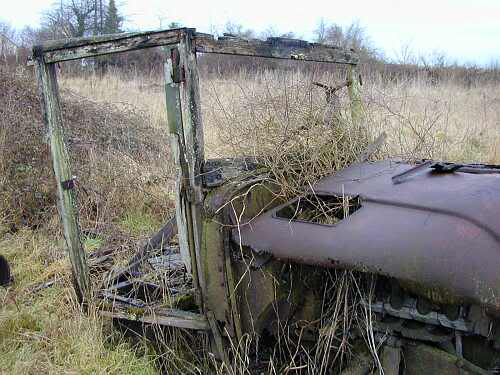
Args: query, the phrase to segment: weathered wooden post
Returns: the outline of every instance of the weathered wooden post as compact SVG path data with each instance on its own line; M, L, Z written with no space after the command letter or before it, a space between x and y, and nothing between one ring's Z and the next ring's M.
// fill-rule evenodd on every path
M193 29L185 29L177 46L166 48L167 54L167 61L165 65L166 95L167 116L171 138L171 145L177 167L176 192L176 216L178 225L179 245L184 262L191 271L196 292L197 302L207 319L212 333L210 337L211 344L219 358L227 360L224 348L223 339L215 316L207 304L205 292L207 292L206 278L208 269L202 248L203 222L203 208L204 198L202 172L204 161L204 144L199 87L199 80L196 56L195 35Z
M201 257L202 221L202 216L204 196L203 191L202 170L204 162L204 141L199 84L199 79L195 46L193 45L195 38L194 29L186 29L179 45L179 62L183 81L180 86L180 94L183 124L184 138L189 177L189 186L187 197L190 202L194 249L196 256L196 261L198 272L198 280L201 291L205 290L204 274Z
M350 99L351 111L351 117L352 121L355 126L359 126L362 124L364 117L364 110L361 97L361 83L359 77L359 73L356 64L349 64L348 67L348 83L349 81L348 90Z
M63 131L63 125L56 73L55 63L45 63L42 50L34 46L33 55L36 60L36 65L45 123L52 156L53 168L57 184L58 200L58 206L64 229L64 235L67 249L69 253L76 292L80 302L88 301L90 293L90 282L89 271L83 246L81 240L76 207L74 203L74 178L71 173L68 153L64 142Z
M188 169L185 158L185 148L182 124L182 117L179 86L180 82L179 61L179 53L177 47L165 47L164 50L167 56L167 60L164 67L165 81L165 87L167 118L170 136L171 151L173 155L175 164L177 168L176 173L175 201L176 205L176 216L178 231L178 238L181 256L184 263L189 273L196 272L196 263L192 264L195 254L191 255L190 250L186 219L187 219L188 203L184 198L183 188L188 177ZM198 277L193 277L196 283Z
M203 201L202 170L204 159L204 145L200 103L199 84L195 47L193 46L194 30L190 29L185 29L180 41L175 47L165 48L168 54L165 68L167 115L171 138L171 145L178 170L176 186L176 216L178 221L179 243L183 259L187 267L192 272L195 288L198 292L197 301L203 306L204 277L201 258L202 214Z

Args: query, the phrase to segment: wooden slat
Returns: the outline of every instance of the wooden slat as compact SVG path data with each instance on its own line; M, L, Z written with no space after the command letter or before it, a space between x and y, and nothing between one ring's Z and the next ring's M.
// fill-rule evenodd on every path
M357 126L361 126L364 120L364 109L361 96L361 82L360 82L358 70L356 66L350 65L348 71L348 91L350 99L351 113L352 123Z
M184 28L161 31L135 33L115 34L84 38L77 38L54 41L50 41L34 47L33 52L34 57L39 56L43 56L45 62L50 63L92 57L103 55L126 52L134 50L174 44L178 43L187 30Z
M170 144L176 167L177 172L175 193L176 215L180 251L184 262L189 273L192 273L194 282L196 287L198 287L194 249L194 246L190 246L190 235L188 232L189 203L185 195L185 187L186 183L189 179L189 173L185 155L185 151L179 83L174 81L174 76L180 72L173 70L179 70L178 65L178 47L170 48L166 48L167 60L165 64L165 86L166 100L167 118L170 135ZM172 59L176 59L173 63Z
M224 343L221 332L219 328L218 323L213 312L209 310L206 314L209 325L211 329L212 337L211 335L212 342L213 350L217 355L218 359L223 361L227 364L229 363L229 359L226 353Z
M160 46L177 44L188 32L194 40L197 52L263 57L347 64L357 64L359 59L355 53L341 48L314 43L310 43L306 41L286 38L269 38L265 41L257 39L244 39L223 37L215 40L212 35L194 32L194 29L180 28L168 30L117 34L49 41L34 47L33 52L34 57L43 55L45 62L50 63L98 56Z
M177 232L177 224L176 217L172 217L152 238L150 238L146 243L134 256L129 262L126 267L110 272L102 282L102 287L106 287L112 285L125 278L129 278L133 273L138 272L140 267L144 264L150 255L151 251L160 248L167 247L169 242Z
M187 221L193 245L198 276L199 290L203 292L206 288L204 267L201 255L201 246L203 218L202 212L204 199L202 175L202 169L204 161L204 142L202 121L198 70L195 50L192 44L194 34L193 30L188 30L179 44L179 66L181 70L181 82L179 86L181 104L185 157L188 169L188 177L186 189L186 197L189 202L190 210ZM201 301L203 307L203 295Z
M63 123L55 68L54 64L45 64L42 59L37 59L37 74L41 93L45 124L47 129L58 193L58 206L64 229L64 235L71 263L76 292L82 302L89 297L90 279L86 257L80 237L77 212L74 202L74 182L70 167L69 156L64 142L63 129Z
M210 326L207 320L203 315L176 309L156 309L150 312L145 309L143 314L131 313L119 309L114 311L99 310L99 315L106 317L133 321L137 321L148 324L155 324L194 330L206 331L210 330Z
M197 33L196 36L196 52L249 56L253 56L273 58L344 64L357 64L359 60L357 56L354 52L335 47L299 40L284 38L269 38L265 41L254 39L224 38L214 39L213 35Z

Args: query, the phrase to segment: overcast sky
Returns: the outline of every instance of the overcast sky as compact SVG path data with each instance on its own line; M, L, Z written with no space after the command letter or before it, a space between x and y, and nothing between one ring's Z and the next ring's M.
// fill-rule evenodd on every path
M500 60L500 0L421 0L417 1L375 0L342 1L332 0L285 1L259 0L238 1L234 0L176 1L170 0L121 0L121 8L128 21L126 27L145 30L159 28L162 21L164 25L170 22L175 21L202 31L209 31L214 28L220 30L228 20L242 24L246 27L262 31L272 26L280 32L292 31L306 39L311 39L313 31L320 18L342 25L347 25L356 20L363 26L374 44L388 56L394 58L404 45L409 45L415 53L431 53L435 51L443 52L454 61L487 64L494 60ZM41 12L55 2L52 0L0 0L1 5L0 18L9 22L14 26L20 28L26 25L35 26L39 25Z

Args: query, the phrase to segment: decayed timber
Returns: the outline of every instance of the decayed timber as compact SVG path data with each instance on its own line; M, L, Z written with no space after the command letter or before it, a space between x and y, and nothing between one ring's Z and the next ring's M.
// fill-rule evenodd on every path
M100 310L99 313L102 316L117 319L136 321L149 324L155 324L194 330L206 331L210 330L210 326L207 320L203 315L182 310L161 308L150 311L143 309L135 308L133 313L123 309L116 309L112 311Z
M165 225L153 236L149 239L142 249L129 261L128 266L135 270L140 266L149 255L152 250L162 250L168 246L168 244L177 232L177 222L175 216L174 218L169 219Z
M47 128L58 194L58 206L64 229L64 235L71 262L75 288L80 299L84 300L88 298L90 282L89 273L86 257L80 237L80 233L76 208L74 204L74 178L71 173L69 159L63 136L63 123L55 68L54 64L45 64L40 57L37 61L37 72L41 93L45 123Z
M205 162L203 166L203 178L204 186L208 188L214 188L222 185L229 180L237 177L246 172L256 170L261 165L263 165L263 161L256 157L245 157L241 158L230 158L208 159Z
M185 191L190 210L187 223L192 242L191 255L194 249L198 283L201 291L205 290L205 277L203 263L201 256L202 220L202 211L204 198L202 177L204 158L204 144L198 71L196 53L192 44L194 34L193 30L187 30L178 47L179 55L179 63L182 81L179 86L182 117L182 128L184 140L184 153L188 171L188 178ZM201 296L201 302L203 305L203 296Z
M57 41L50 41L38 46L34 47L34 54L43 55L46 63L58 62L104 55L160 46L177 44L187 29L181 28L161 31L135 33L130 33L107 35L83 38L75 38Z
M138 272L139 268L143 265L148 258L152 250L163 249L177 232L177 222L175 217L173 217L152 237L147 242L134 256L124 268L109 274L108 277L103 280L103 285L112 285L126 278L130 277L133 273Z
M387 134L383 131L376 139L374 142L370 143L357 159L358 162L364 162L368 160L373 155L380 150L380 148L384 145L387 138Z
M263 57L309 61L336 63L341 64L358 64L358 59L355 53L337 47L324 45L316 43L311 43L302 40L283 38L269 38L265 41L257 39L223 38L216 39L211 35L198 33L196 36L196 52Z
M348 83L349 81L348 89L350 100L351 112L352 123L357 126L361 126L364 118L364 110L362 101L361 96L361 84L357 67L354 65L350 65L348 69Z
M172 152L177 169L175 196L176 216L178 231L178 238L181 256L188 272L192 274L195 287L198 286L194 248L188 232L188 223L190 215L189 202L186 196L186 183L189 179L189 174L186 160L185 151L180 94L179 86L180 82L179 53L178 48L175 47L170 49L166 49L167 57L167 61L165 64L165 86L166 100L167 118L170 135L170 142Z
M42 55L46 63L51 63L125 52L139 49L178 44L186 34L190 35L190 41L195 46L196 52L251 56L345 64L357 64L359 59L354 52L333 46L328 46L316 43L311 43L301 40L285 38L269 38L265 41L257 39L245 39L230 37L223 37L216 40L212 35L201 33L195 33L194 29L180 28L169 30L118 34L50 41L34 47L34 57Z

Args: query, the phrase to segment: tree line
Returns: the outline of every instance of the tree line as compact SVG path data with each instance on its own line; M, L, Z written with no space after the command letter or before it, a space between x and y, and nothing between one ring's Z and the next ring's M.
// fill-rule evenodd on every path
M23 48L29 48L33 45L48 40L118 33L125 31L123 27L125 19L115 0L57 0L52 6L43 12L40 27L27 26L20 30L16 30L7 23L0 20L0 35L9 40L14 41L17 46ZM377 53L376 49L372 47L371 43L364 29L356 22L346 27L342 27L334 23L328 23L322 18L313 33L315 42L333 45L345 48L353 48L367 57L375 57ZM234 22L228 21L221 30L212 29L213 34L227 34L245 38L265 39L271 37L301 38L293 32L281 33L271 26L261 33ZM179 23L171 22L167 28L181 27Z
M40 26L35 28L30 26L17 30L0 19L0 67L15 67L23 64L31 53L31 46L47 40L109 34L136 30L126 30L124 12L115 0L57 0L53 5L43 12ZM467 77L464 81L469 82L471 77L494 77L495 81L499 80L499 63L492 63L488 70L475 66L462 66L447 59L443 52L417 56L408 45L402 47L399 56L391 61L377 49L364 28L356 21L345 27L321 18L312 33L313 41L346 49L354 49L361 57L361 65L367 74L374 72L392 80L398 80L416 76L426 76L434 83L439 81L444 76ZM126 73L131 71L135 74L161 75L164 56L160 50L153 49L144 51L94 59L89 63L72 63L66 64L68 72L79 74L86 71L103 74L112 66ZM249 71L268 69L293 69L294 64L260 59L236 58L230 59L220 56L208 55L201 58L202 71L208 74L225 74L241 69ZM270 37L277 37L302 39L301 35L291 32L280 32L271 26L260 33L233 21L228 21L222 28L211 27L210 33L218 36L229 35L249 39L266 39ZM170 22L166 28L182 27L180 23ZM328 66L324 65L321 69L329 70Z

